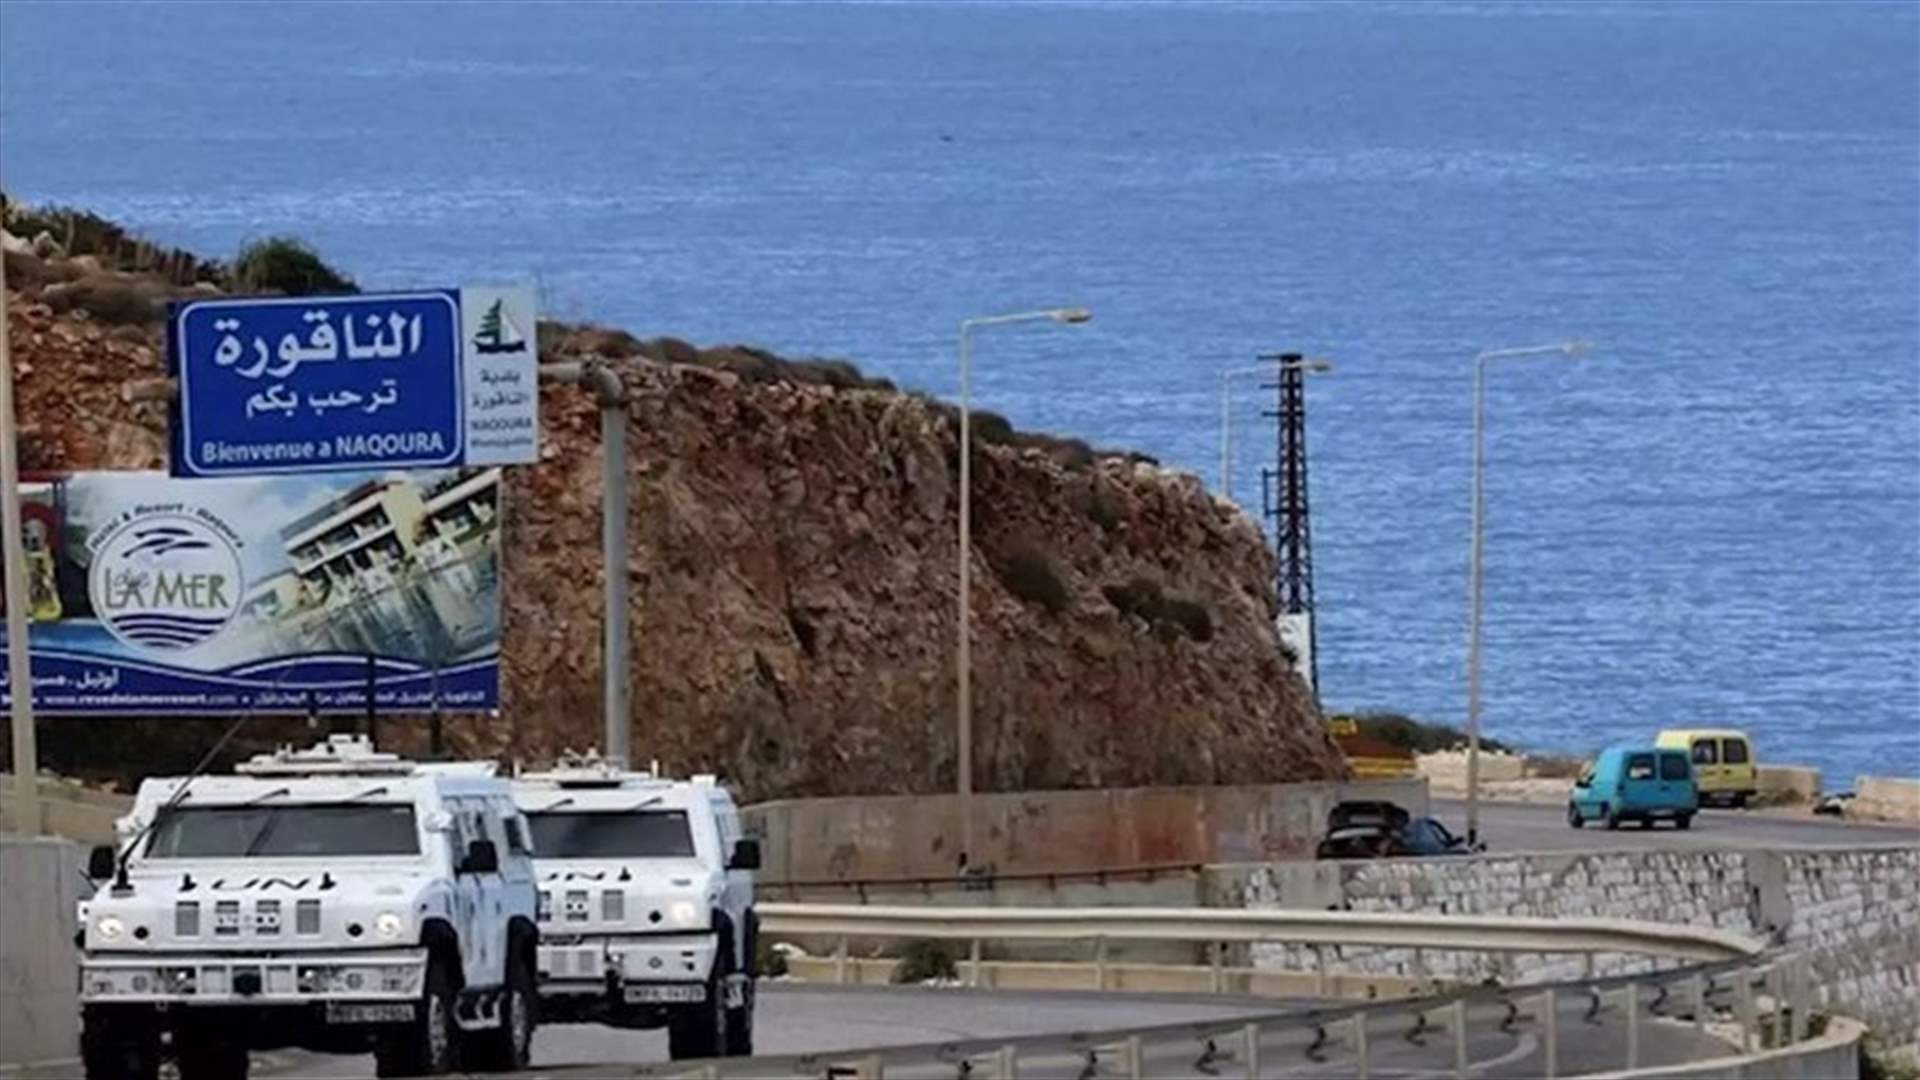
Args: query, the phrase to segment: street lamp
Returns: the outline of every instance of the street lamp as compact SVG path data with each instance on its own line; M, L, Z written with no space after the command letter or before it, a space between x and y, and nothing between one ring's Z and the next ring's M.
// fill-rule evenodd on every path
M1591 342L1577 340L1536 346L1485 350L1475 356L1472 494L1472 538L1469 576L1468 739L1466 832L1469 845L1477 843L1480 735L1484 533L1484 492L1486 405L1486 373L1490 361L1556 355L1574 359L1591 349Z
M1267 365L1262 364L1226 369L1219 372L1220 416L1220 448L1219 493L1231 501L1230 472L1231 443L1230 439L1231 415L1230 380L1234 377L1250 374L1265 373L1273 369ZM1320 374L1332 372L1334 366L1327 360L1314 358L1283 362L1279 366L1283 368L1298 367L1309 373Z
M962 836L959 867L965 873L973 850L971 695L970 690L970 561L971 541L970 518L970 381L972 332L979 327L1027 322L1048 321L1068 325L1084 324L1092 319L1092 313L1084 307L1049 309L963 320L960 325L959 344L960 406L960 471L958 557L958 630L956 654L958 707L958 789Z

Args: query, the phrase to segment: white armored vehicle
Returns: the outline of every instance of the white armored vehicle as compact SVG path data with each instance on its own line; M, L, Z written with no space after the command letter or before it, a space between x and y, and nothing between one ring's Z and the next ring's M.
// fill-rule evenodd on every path
M103 885L80 906L82 1049L87 1080L155 1080L162 1057L173 1057L183 1080L241 1080L248 1072L248 1050L295 1046L328 1053L374 1053L380 1076L432 1075L462 1068L500 1072L525 1067L537 1011L535 893L527 825L491 764L418 764L375 751L363 736L334 736L310 750L258 756L233 774L147 780L121 827L122 845L94 849L88 874Z
M543 1016L549 1020L599 1022L625 1028L668 1028L673 1059L752 1054L757 919L753 909L753 873L760 865L758 841L745 837L732 796L709 775L678 782L589 756L569 759L552 771L522 775L513 784L514 798L531 823L539 882L539 973Z

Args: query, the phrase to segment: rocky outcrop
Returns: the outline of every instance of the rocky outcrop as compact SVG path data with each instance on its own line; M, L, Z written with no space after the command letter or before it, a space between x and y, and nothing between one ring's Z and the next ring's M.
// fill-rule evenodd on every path
M641 344L621 333L542 334L549 359L608 353L631 388L629 446L632 613L632 692L635 754L678 770L717 770L755 798L947 790L954 782L957 425L950 407L847 377L795 381L767 354L733 349L726 364L679 342ZM1340 778L1346 770L1273 630L1272 558L1253 522L1188 476L1133 458L1003 433L973 449L973 577L976 783L988 790ZM505 709L502 716L449 719L455 750L528 759L596 742L600 731L600 464L597 408L584 392L562 387L544 395L542 462L510 471L506 509ZM164 463L164 409L121 401L123 382L160 373L152 326L106 326L79 300L58 312L37 286L8 297L26 463L34 468L154 468Z

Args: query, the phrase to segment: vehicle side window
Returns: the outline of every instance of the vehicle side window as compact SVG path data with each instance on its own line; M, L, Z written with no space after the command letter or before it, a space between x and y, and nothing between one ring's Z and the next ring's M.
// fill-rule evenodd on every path
M1713 765L1718 763L1718 748L1714 740L1704 739L1691 744L1692 760L1694 764Z
M1676 753L1660 754L1661 779L1671 781L1680 781L1689 779L1691 775L1687 760L1683 755Z
M527 833L527 825L523 816L517 814L504 819L508 850L515 855L531 855L531 847Z
M1654 754L1634 754L1629 757L1626 774L1628 780L1646 780L1653 779L1655 775Z
M511 839L507 823L511 812L498 800L477 800L485 829L485 837L494 843L497 853L503 855L510 849Z
M454 834L456 847L456 862L465 855L474 841L490 838L485 821L485 806L484 801L468 797L450 799L449 804L455 824Z
M1729 764L1746 764L1749 759L1748 747L1744 740L1734 739L1726 739L1724 743L1724 761Z
M1444 849L1444 845L1435 834L1434 825L1431 821L1421 820L1413 823L1406 831L1409 848L1418 853L1428 853L1437 852Z

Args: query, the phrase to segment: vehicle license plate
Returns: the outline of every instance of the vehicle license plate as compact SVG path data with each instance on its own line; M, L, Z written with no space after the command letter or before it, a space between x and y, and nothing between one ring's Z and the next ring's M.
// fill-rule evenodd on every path
M328 1002L325 1007L325 1021L329 1024L348 1024L410 1022L415 1019L415 1006L411 1003L374 1003Z
M624 998L627 1003L695 1003L706 1001L706 988L703 983L681 984L629 985L624 988Z

